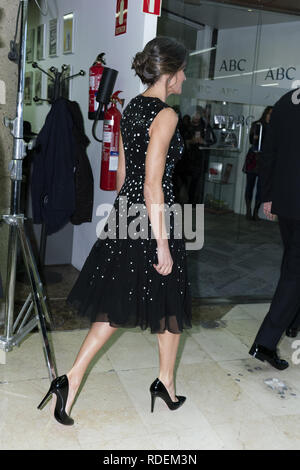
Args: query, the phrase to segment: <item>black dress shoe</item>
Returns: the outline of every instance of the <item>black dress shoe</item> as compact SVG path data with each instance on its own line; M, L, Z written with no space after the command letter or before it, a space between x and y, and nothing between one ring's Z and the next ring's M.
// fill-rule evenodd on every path
M266 361L275 368L279 370L283 370L287 368L290 364L288 362L282 359L280 359L276 351L277 350L271 350L263 346L256 343L254 343L251 348L249 352L249 354L263 362Z
M286 336L294 338L297 337L297 336L299 329L294 327L291 327L286 330Z

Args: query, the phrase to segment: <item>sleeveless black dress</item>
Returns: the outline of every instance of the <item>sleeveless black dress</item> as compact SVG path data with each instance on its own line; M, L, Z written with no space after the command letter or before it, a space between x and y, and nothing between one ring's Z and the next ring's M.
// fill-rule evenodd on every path
M139 95L132 99L125 109L121 121L121 128L126 164L126 177L103 229L91 250L79 275L66 300L67 304L79 315L90 317L91 322L104 321L115 327L139 327L144 330L150 328L151 333L161 333L167 330L173 333L181 333L184 328L191 328L191 301L190 284L187 274L186 254L184 239L175 234L174 214L171 209L167 229L170 252L173 260L172 272L168 275L160 275L152 265L158 263L157 250L157 243L152 231L143 193L146 153L150 138L148 131L153 120L160 111L169 106L158 98ZM183 155L183 142L177 126L169 147L162 183L165 207L171 207L175 202L173 190L172 174L176 163Z

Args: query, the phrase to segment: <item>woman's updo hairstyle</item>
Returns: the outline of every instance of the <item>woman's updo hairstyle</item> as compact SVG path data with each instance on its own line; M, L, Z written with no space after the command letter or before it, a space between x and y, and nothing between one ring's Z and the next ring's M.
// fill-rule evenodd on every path
M147 43L142 52L138 52L133 59L132 63L132 67L141 80L143 84L152 85L164 74L169 74L173 75L185 66L187 61L187 51L184 46L173 38L167 37L157 37Z

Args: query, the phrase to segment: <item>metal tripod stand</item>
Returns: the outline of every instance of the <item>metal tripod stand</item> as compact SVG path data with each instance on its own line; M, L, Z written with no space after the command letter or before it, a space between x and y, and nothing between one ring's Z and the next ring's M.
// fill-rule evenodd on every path
M22 175L22 162L26 154L26 144L23 139L23 108L26 46L28 10L28 0L20 0L21 13L19 68L17 101L16 112L16 118L13 120L5 118L4 123L10 129L14 139L13 156L10 166L11 185L11 201L10 214L2 215L3 220L9 224L9 234L8 255L5 300L5 318L4 335L0 337L1 362L5 364L6 352L10 351L22 341L26 335L37 326L41 335L44 353L51 382L57 375L54 358L48 338L46 320L51 323L50 317L46 303L46 298L28 238L25 232L24 221L24 214L20 214L20 202ZM16 267L19 242L30 284L31 291L18 315L14 321L14 308L16 273Z

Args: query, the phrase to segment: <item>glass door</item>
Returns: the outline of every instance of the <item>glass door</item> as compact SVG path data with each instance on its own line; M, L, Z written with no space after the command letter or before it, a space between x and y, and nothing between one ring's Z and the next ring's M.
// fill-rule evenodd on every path
M272 298L279 276L282 249L277 222L270 222L264 216L260 196L259 178L254 172L245 174L245 157L250 148L255 151L259 150L265 134L272 107L281 96L300 83L300 67L297 60L297 47L300 37L300 22L298 17L216 3L207 1L167 0L163 2L162 15L158 22L157 35L172 36L184 43L189 51L189 61L186 73L187 77L181 96L172 96L167 100L179 114L181 131L185 141L185 154L183 160L175 169L174 185L177 202L204 204L205 211L204 226L204 245L201 250L187 251L193 296L197 298L239 301L268 301Z

